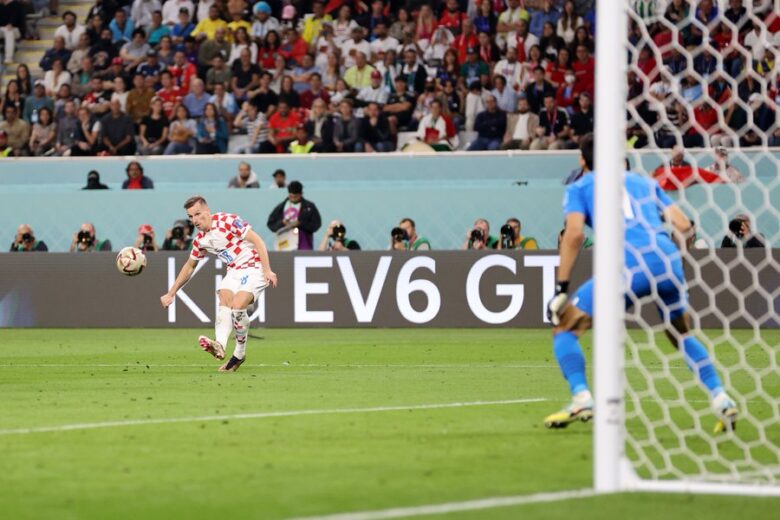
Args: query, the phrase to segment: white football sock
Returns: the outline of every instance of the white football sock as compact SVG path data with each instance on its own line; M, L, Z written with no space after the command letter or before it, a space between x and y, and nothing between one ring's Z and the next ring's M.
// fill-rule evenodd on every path
M245 356L247 336L250 322L246 309L234 309L232 312L233 326L235 333L236 345L233 354L233 356L239 359L244 359Z
M224 347L226 346L230 333L232 329L231 310L228 306L219 306L217 312L215 323L215 340Z

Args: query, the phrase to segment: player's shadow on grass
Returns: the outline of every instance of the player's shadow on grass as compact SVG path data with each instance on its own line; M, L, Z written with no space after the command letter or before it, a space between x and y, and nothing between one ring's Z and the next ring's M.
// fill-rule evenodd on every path
M259 340L263 340L266 339L262 336L259 336L251 334L248 334L248 338Z

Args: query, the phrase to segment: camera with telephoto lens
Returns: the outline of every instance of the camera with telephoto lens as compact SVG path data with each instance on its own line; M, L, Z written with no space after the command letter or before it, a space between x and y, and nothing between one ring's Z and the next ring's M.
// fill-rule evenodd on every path
M471 231L470 238L471 242L483 242L484 240L484 236L481 230L479 229L474 229Z
M184 236L184 228L180 226L176 226L172 228L171 233L171 238L174 239L183 240Z
M82 230L78 232L77 238L78 242L85 245L89 247L93 244L94 240L91 234L87 231Z
M143 244L144 248L151 246L153 243L153 237L149 234L144 234L143 237Z
M408 240L408 236L405 230L399 227L396 227L391 230L392 241L397 242L402 242Z
M739 238L744 238L744 236L742 228L743 224L743 220L738 219L734 219L729 222L729 228L731 232Z
M338 225L333 227L332 232L330 238L335 241L342 242L343 244L345 237L346 233L346 229L344 225Z
M502 245L502 249L512 249L515 247L514 238L514 231L511 225L505 224L500 229Z
M24 233L21 238L23 242L29 243L34 241L34 239L31 233Z

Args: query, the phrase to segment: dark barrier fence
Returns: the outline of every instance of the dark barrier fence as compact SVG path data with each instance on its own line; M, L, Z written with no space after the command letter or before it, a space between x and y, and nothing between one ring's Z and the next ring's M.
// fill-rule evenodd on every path
M558 256L554 251L526 253L430 252L423 254L387 252L334 253L271 253L271 263L279 278L279 287L267 290L253 310L253 322L275 327L329 326L342 327L484 327L488 326L545 327L545 303L552 297ZM186 259L186 253L149 253L147 269L138 277L124 277L116 271L113 254L14 253L0 255L0 327L195 327L212 323L216 302L215 290L225 270L213 257L201 263L194 279L180 292L175 304L165 311L159 302ZM691 284L691 303L703 327L778 327L780 272L777 251L745 251L744 258L738 259L736 251L718 250L715 256L703 257L686 271L690 275L698 269L700 280ZM578 262L573 283L575 287L591 273L591 256L587 251ZM653 305L648 301L641 310L651 323L659 322Z

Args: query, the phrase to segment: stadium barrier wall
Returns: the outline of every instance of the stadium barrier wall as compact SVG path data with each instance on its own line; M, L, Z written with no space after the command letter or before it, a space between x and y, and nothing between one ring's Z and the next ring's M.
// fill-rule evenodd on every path
M535 253L447 252L411 253L389 252L313 253L271 253L271 263L279 278L279 287L266 290L252 314L253 323L273 327L545 327L545 304L554 295L554 273L559 260L556 251L540 251ZM0 327L211 327L217 303L215 291L225 270L212 256L202 262L194 279L180 292L174 306L164 311L158 298L167 291L187 257L184 253L149 253L147 267L140 276L126 277L117 272L113 254L101 253L82 254L28 253L0 255ZM778 287L778 274L766 256L771 254L775 266L780 258L780 250L745 250L745 262L738 263L735 250L718 250L718 262L709 261L700 266L702 284L691 288L692 306L703 327L723 327L722 315L737 313L742 317L729 325L742 328L755 320L763 327L778 327L779 297L760 289ZM577 265L573 282L575 288L592 270L591 254L585 251ZM658 323L654 305L647 304L641 310L649 323ZM732 283L723 286L725 268Z

